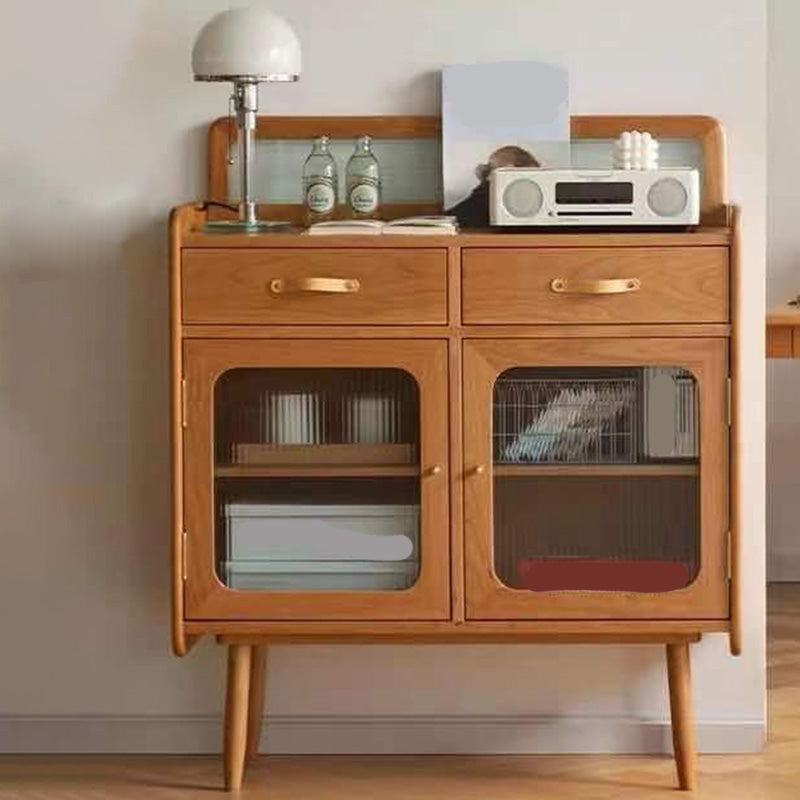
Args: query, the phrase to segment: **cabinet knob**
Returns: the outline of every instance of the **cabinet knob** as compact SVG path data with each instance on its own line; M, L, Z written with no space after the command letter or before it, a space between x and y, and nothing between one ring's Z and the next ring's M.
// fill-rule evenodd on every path
M429 469L427 474L430 476L439 476L442 472L442 467L439 465L434 465Z
M482 475L486 473L486 465L482 464L481 464L474 467L473 473L477 475Z

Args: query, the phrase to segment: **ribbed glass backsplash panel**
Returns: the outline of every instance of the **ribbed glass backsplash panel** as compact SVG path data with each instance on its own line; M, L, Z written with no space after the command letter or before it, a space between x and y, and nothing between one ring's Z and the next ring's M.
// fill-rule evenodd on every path
M374 139L373 149L380 165L382 177L382 203L440 203L443 197L441 142L431 139ZM302 170L304 162L311 150L311 140L259 139L256 144L256 155L254 167L254 192L259 203L302 203ZM582 139L573 141L564 151L569 153L565 164L552 166L610 169L612 164L613 140ZM697 140L660 140L660 162L662 166L694 167L702 171L702 148ZM339 202L345 202L344 184L345 166L354 146L352 139L333 139L329 146L336 161L339 174ZM227 169L230 200L240 197L238 163Z

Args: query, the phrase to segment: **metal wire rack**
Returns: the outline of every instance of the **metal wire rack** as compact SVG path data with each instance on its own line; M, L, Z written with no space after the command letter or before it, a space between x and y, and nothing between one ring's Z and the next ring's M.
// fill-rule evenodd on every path
M613 379L583 378L557 379L521 377L498 379L494 389L494 424L493 437L494 459L496 463L635 463L639 451L640 413L640 382L635 378L617 378Z

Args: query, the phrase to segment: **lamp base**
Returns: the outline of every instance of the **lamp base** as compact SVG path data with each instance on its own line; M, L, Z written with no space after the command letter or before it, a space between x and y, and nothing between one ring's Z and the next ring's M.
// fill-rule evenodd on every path
M204 226L205 231L211 233L244 233L248 234L288 232L291 228L291 223L287 221L267 220L258 220L253 223L239 220L218 220L206 222Z

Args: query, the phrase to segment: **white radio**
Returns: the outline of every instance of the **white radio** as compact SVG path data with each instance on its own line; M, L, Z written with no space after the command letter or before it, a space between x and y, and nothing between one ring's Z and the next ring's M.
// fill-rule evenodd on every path
M500 167L491 172L490 211L490 224L500 226L684 226L698 224L700 203L698 171L690 168L666 168L642 170L602 170L552 169L525 167Z

